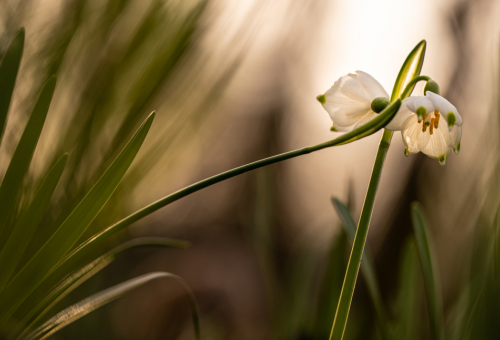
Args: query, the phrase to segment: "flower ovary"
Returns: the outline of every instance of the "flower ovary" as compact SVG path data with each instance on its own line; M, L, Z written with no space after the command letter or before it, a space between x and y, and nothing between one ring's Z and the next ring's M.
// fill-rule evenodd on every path
M434 81L430 79L426 84L424 88L424 94L428 91L432 92L439 95L440 93L439 85Z
M379 113L383 111L390 103L389 99L384 97L378 97L374 99L371 104L371 108L374 112Z

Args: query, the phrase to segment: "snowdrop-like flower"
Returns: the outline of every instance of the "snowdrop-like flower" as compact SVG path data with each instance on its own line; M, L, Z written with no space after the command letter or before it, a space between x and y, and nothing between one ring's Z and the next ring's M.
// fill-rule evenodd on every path
M376 117L379 112L389 103L389 96L380 83L367 73L360 71L356 71L355 75L350 73L338 79L330 89L324 94L317 97L317 98L329 114L333 122L332 131L349 131L368 122L370 120ZM371 104L376 100L373 106Z
M430 91L426 91L425 96L418 96L410 97L404 100L398 112L391 122L384 127L388 130L401 131L403 142L406 147L405 155L421 152L437 160L444 165L447 157L451 150L458 154L460 146L462 118L455 107L443 97ZM389 96L380 84L371 75L357 70L355 74L349 74L339 78L327 92L317 98L329 114L333 122L332 131L349 131L366 123L377 116L389 103ZM437 84L431 80L427 83L434 91L439 92Z
M401 130L403 142L406 148L405 155L421 152L432 158L437 159L444 166L447 157L451 150L458 154L460 147L462 118L455 107L451 103L441 96L430 91L426 91L425 96L418 96L410 97L404 100L395 118L391 122L391 126L386 128L394 131Z

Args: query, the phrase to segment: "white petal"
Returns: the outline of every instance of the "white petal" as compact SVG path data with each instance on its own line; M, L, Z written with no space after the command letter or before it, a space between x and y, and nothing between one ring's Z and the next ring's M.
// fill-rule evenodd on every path
M357 80L357 75L353 74L349 74L338 79L330 89L325 94L325 102L323 106L330 116L333 122L333 126L339 131L349 131L354 124L371 110L371 101L368 94L361 83Z
M462 132L462 127L460 126L454 125L454 126L451 132L451 136L452 136L450 145L452 148L455 154L458 154L460 150L459 144L460 144Z
M430 113L434 111L435 110L435 106L432 101L428 98L424 96L418 96L417 98L409 103L408 102L408 107L411 111L416 113L418 109L422 107L424 108L426 112L424 114Z
M453 105L447 100L443 97L439 95L429 91L427 91L426 96L433 102L436 109L440 111L440 113L445 116L443 118L447 119L446 118L449 113L453 113L454 114L456 118L455 125L461 126L462 124L462 118L458 112L458 111L454 105Z
M359 81L360 81L367 91L372 97L371 101L372 100L378 97L382 97L389 98L389 96L381 84L374 78L369 74L365 72L357 70L356 73L358 77Z
M447 127L447 125L440 122L439 127L434 129L427 146L423 149L421 151L428 156L432 158L445 161L447 156L451 150L450 145L450 141L452 140L452 136ZM430 134L427 131L426 134Z
M419 97L413 96L408 98L404 99L400 107L400 108L392 120L385 127L385 129L393 131L398 131L402 130L403 124L406 120L409 117L414 114L412 111L410 111L407 105Z
M358 127L367 123L378 116L379 115L372 110L371 109L368 113L359 120L358 121L353 127L353 129L356 129Z
M418 118L415 114L406 119L403 125L401 133L404 145L405 145L408 152L410 154L418 153L427 147L431 137L428 132L422 132L422 123L418 123Z

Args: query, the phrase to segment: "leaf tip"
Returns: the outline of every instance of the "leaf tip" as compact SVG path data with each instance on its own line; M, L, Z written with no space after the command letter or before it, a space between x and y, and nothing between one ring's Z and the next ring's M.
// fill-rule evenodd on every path
M421 210L421 206L420 202L416 201L412 201L410 205L412 211L419 211Z
M24 27L20 27L17 31L15 35L15 38L19 37L20 40L21 38L24 42L25 34L25 29Z

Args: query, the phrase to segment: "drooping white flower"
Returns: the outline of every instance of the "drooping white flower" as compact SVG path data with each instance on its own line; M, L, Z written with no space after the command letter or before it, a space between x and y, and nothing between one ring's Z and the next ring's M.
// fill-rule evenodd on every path
M317 97L325 109L329 114L333 122L332 131L349 131L359 126L364 124L378 115L371 107L373 100L380 97L389 99L389 96L380 83L367 73L360 71L356 71L355 75L350 73L338 79L330 89L323 95Z
M462 118L455 107L449 101L437 94L427 91L425 96L418 96L410 97L404 100L398 112L391 122L384 127L388 130L401 131L406 155L422 152L430 157L437 159L443 164L451 150L458 154L460 146ZM377 116L376 108L373 104L379 102L389 103L389 96L380 83L367 73L358 70L355 74L346 75L338 79L326 93L317 97L332 119L333 124L332 131L349 131L366 123Z
M406 148L405 153L407 156L415 153L422 152L428 156L437 160L444 165L451 150L458 154L460 147L462 118L455 107L451 103L441 96L431 92L427 91L425 96L416 96L405 99L402 103L401 107L396 116L386 128L395 131L401 130L403 142Z

